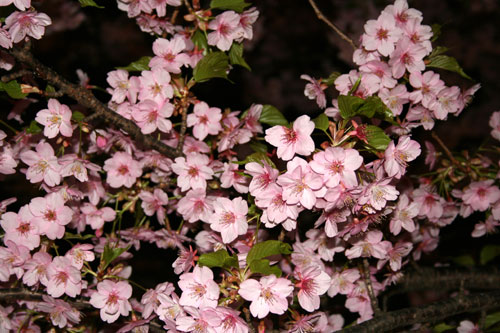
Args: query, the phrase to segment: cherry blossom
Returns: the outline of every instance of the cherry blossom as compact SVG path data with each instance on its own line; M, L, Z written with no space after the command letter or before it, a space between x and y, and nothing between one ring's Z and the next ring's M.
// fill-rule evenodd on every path
M105 280L97 284L97 291L93 293L90 299L90 304L96 308L100 309L100 316L103 321L110 323L112 323L116 321L120 315L127 316L132 309L129 299L132 295L132 287L127 282L123 281L114 282L110 280Z
M147 216L151 216L156 213L158 221L162 224L164 223L166 210L163 206L168 205L168 196L163 190L156 188L153 193L146 191L142 191L139 195L142 201L141 206L143 208L144 212Z
M500 111L495 111L491 116L489 121L489 125L492 129L491 134L493 137L494 138L500 141Z
M223 51L228 51L230 48L234 39L238 38L240 22L240 16L233 11L226 11L221 14L217 15L214 20L209 23L207 27L210 29L215 31L209 33L207 37L208 44L218 46L216 47Z
M0 247L0 281L4 282L8 281L11 275L15 274L18 279L22 278L24 271L23 266L26 261L30 259L30 250L26 247L22 245L18 245L13 242L8 240L3 243L8 247Z
M361 165L363 161L363 159L357 151L353 149L345 149L338 147L328 147L325 151L321 151L313 155L313 159L309 164L312 169L317 173L322 175L326 186L331 187L335 187L341 182L348 187L352 187L358 184L355 172Z
M42 295L43 302L37 303L36 309L43 312L49 313L50 318L53 325L62 328L66 327L69 323L76 324L80 322L81 315L79 311L71 307L68 303L64 301L59 299L55 299L46 295Z
M48 274L47 267L52 263L52 258L49 253L43 252L35 252L33 256L24 263L23 267L25 270L23 277L23 283L29 286L33 286L39 282L46 286L48 285Z
M83 215L85 219L85 223L91 226L94 230L103 228L105 222L113 221L116 217L116 213L113 209L109 207L105 207L98 209L95 205L88 203L84 203L82 207L80 208Z
M197 188L205 190L207 185L207 180L212 179L214 171L209 167L208 168L209 159L206 155L195 153L186 155L186 157L177 157L172 165L173 172L177 174L177 183L180 187L182 192L191 189L197 189Z
M323 109L326 107L326 98L323 91L328 87L326 85L322 85L320 79L319 81L310 77L309 75L304 74L299 77L302 79L309 81L309 83L305 85L304 95L311 100L315 99L318 106Z
M150 71L142 71L139 78L140 82L140 88L138 97L141 101L150 99L156 102L156 103L161 104L167 99L172 98L174 93L172 86L170 85L171 77L169 73L165 69L161 68L156 68Z
M296 119L291 129L285 126L275 126L266 130L265 140L272 145L278 148L277 151L277 156L286 161L290 160L297 154L308 156L314 151L314 143L311 137L311 134L315 127L314 122L311 121L309 116L303 115Z
M59 297L65 294L71 297L75 297L81 293L82 285L80 270L73 266L70 259L66 257L57 256L47 268L47 293L53 297Z
M192 113L187 116L187 127L193 127L193 135L196 139L200 140L204 140L208 135L216 135L223 130L220 122L222 118L222 114L220 109L213 107L209 107L207 103L203 102L198 102L194 107L193 113Z
M370 20L364 25L365 33L362 39L364 48L369 51L377 50L382 56L389 56L394 50L394 45L399 39L402 32L399 28L396 28L396 23L394 17L383 12L377 20Z
M248 207L247 202L240 197L237 198L230 200L226 198L217 198L214 203L214 213L209 220L210 226L212 230L220 232L224 243L230 243L240 235L246 234L248 228L248 224L246 220L246 215L248 212Z
M103 168L107 173L107 182L111 187L116 188L123 186L130 188L135 182L137 178L141 176L142 172L142 169L139 163L133 159L131 155L125 152L116 152L112 158L106 160Z
M39 246L40 242L40 237L37 224L33 222L33 215L30 211L28 205L23 205L18 214L11 212L7 212L1 215L0 223L5 232L4 242L11 241L19 245L25 246L30 250L32 250Z
M167 71L175 74L180 73L181 69L180 68L190 62L190 57L186 54L181 52L186 49L186 44L183 38L179 36L175 36L170 40L159 38L153 43L153 51L155 55L148 64L153 70L156 68L162 68Z
M60 132L63 136L70 137L72 136L73 130L71 123L72 112L67 105L61 104L55 99L49 99L48 104L48 109L44 109L38 112L35 120L41 124L45 126L44 131L44 135L48 138L53 138L57 136Z
M5 29L8 29L10 35L13 43L17 43L23 40L27 36L39 39L45 34L45 27L52 23L50 17L43 13L37 13L36 11L22 12L15 11L5 19ZM23 0L15 0L16 6L23 1L23 5L28 4Z
M407 136L403 136L399 138L397 146L394 143L394 141L391 141L385 151L385 157L384 168L387 173L388 177L394 177L398 179L405 174L408 162L412 161L419 156L421 151L420 146L416 141L412 140Z
M284 314L288 307L287 297L293 293L293 286L289 280L284 278L278 278L274 275L262 276L260 281L253 279L247 279L240 284L240 288L238 292L244 299L251 302L250 311L253 316L261 319L268 315L269 312L277 314Z
M122 103L127 99L132 103L136 103L137 94L139 90L139 81L137 77L133 77L129 78L129 73L125 70L120 69L113 71L109 72L107 76L107 81L112 88L108 88L107 90L112 96L111 101L118 103Z
M82 269L84 262L90 262L95 259L95 255L93 251L94 246L90 244L76 244L67 252L65 256L71 260L72 265L78 269Z
M424 71L425 65L423 59L427 53L427 50L422 46L413 44L408 38L402 38L397 42L396 47L394 51L390 56L389 65L392 67L393 77L398 79L402 77L406 70L411 73Z
M208 223L209 219L212 214L213 208L213 202L215 199L215 197L207 196L205 190L201 189L195 189L187 192L184 197L180 199L177 206L177 210L183 217L186 221L191 222L195 222L199 220L203 221Z
M217 301L219 297L219 286L213 279L213 272L207 267L196 266L192 273L185 273L180 276L178 284L182 291L182 294L179 303L183 306L191 306L197 308L207 307L214 308L217 306Z
M36 145L36 152L29 150L24 151L20 155L20 159L29 166L29 167L26 173L26 177L30 182L35 183L39 182L43 180L48 186L54 186L59 184L61 180L61 167L51 145L43 141L42 141Z
M360 240L353 244L353 246L345 251L346 257L350 259L361 257L368 257L372 256L379 259L385 259L387 252L387 245L391 243L387 241L382 241L383 233L377 230L375 230L367 233L364 240Z
M148 99L137 104L136 110L133 114L133 118L141 129L142 134L148 134L152 133L158 129L160 132L168 133L172 128L172 123L168 118L173 114L174 107L171 103L163 101L158 103Z
M330 277L317 266L312 265L304 268L298 267L294 274L297 281L296 285L299 289L298 296L298 300L301 307L307 311L312 312L320 307L320 296L325 293L326 293L330 286Z
M72 209L66 206L63 197L58 193L51 193L44 197L38 197L32 199L29 205L29 209L33 216L32 222L37 224L39 233L46 236L50 239L61 239L64 235L65 227L72 219L73 213Z

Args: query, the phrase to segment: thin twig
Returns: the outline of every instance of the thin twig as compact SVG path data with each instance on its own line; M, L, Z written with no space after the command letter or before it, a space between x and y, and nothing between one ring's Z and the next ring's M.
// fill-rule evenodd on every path
M450 160L453 163L460 167L461 167L460 163L455 159L451 152L444 143L435 132L432 132L431 134L432 136L443 150Z
M354 50L358 49L356 45L351 38L350 38L345 34L335 25L329 20L327 19L321 11L316 4L314 0L309 0L310 5L312 6L318 18L324 22L331 28L344 40L350 44L353 48Z
M378 300L376 296L375 295L373 287L371 281L370 267L367 259L365 257L362 262L361 268L361 272L363 276L364 280L370 300L371 306L374 313L374 316L378 316L381 312L381 311L378 304Z
M91 91L79 85L71 83L50 68L44 65L36 59L30 51L30 42L26 42L22 49L15 48L10 52L18 61L23 63L30 67L36 74L40 78L57 87L63 92L83 106L93 111L97 117L101 118L107 122L112 124L124 131L148 148L153 149L168 157L173 158L182 155L182 148L179 154L178 150L168 146L150 135L144 135L139 127L134 122L123 117L109 108L95 97Z
M19 300L32 301L43 301L44 294L23 289L0 289L0 301L10 303L14 303ZM87 309L93 309L92 305L87 301L82 299L83 300L67 300L66 302L75 308L80 310Z
M187 111L189 104L187 101L183 101L183 105L181 109L181 124L179 137L178 144L176 149L176 153L178 156L182 155L183 145L184 147L185 136L187 128Z

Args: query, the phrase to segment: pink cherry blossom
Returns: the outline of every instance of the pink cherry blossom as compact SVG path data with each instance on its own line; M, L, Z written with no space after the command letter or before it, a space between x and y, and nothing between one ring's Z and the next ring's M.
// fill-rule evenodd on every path
M197 189L197 188L205 190L207 185L207 180L212 179L214 172L208 165L210 161L207 155L195 153L186 155L186 157L177 157L172 165L172 171L178 175L177 179L177 183L181 190L182 191L186 191L190 189Z
M45 27L52 23L50 17L43 13L38 13L35 11L30 11L20 12L16 11L9 15L6 19L4 28L9 30L13 43L17 43L23 40L27 35L36 39L40 39L44 35L45 31ZM18 0L15 2L22 1L24 0Z
M166 209L162 206L168 205L168 196L162 189L156 188L152 193L147 191L143 191L138 195L142 201L141 206L143 208L144 212L147 216L151 216L156 213L158 221L164 225Z
M382 241L383 235L382 231L374 230L369 232L368 232L363 240L360 240L353 244L353 246L345 251L345 254L348 259L352 259L360 257L369 257L371 256L380 259L385 259L387 252L387 245L390 245L390 242L386 241Z
M471 234L472 237L476 238L481 237L487 234L492 234L497 232L497 228L496 227L500 226L500 222L494 219L493 215L490 215L486 220L485 222L480 222L475 224L474 229Z
M368 75L361 73L356 70L351 70L348 74L344 74L339 76L335 81L335 88L339 91L341 95L348 95L352 88L357 84L358 80L361 80L357 88L354 92L353 95L357 96L364 99L365 98L372 95L378 91L380 87L382 79L379 75Z
M144 318L148 318L153 312L157 312L157 310L160 305L160 295L164 296L165 298L170 296L174 292L175 288L173 284L169 282L159 283L154 289L148 289L148 291L144 293L142 297L141 302L144 306L142 313Z
M287 204L283 197L283 189L279 186L272 186L266 191L261 193L257 199L256 197L256 205L260 208L265 208L264 212L270 224L276 224L284 222L288 219L295 220L297 219L299 212L299 207L296 205L291 205Z
M169 40L158 37L153 44L153 51L155 55L150 61L149 65L153 70L156 68L162 68L171 73L177 74L181 72L180 68L190 62L190 56L181 52L186 49L186 44L184 40L181 36L176 36Z
M47 285L47 293L53 297L59 297L65 294L71 297L75 297L81 293L82 288L82 284L80 270L73 266L70 259L66 257L59 256L54 258L52 262L47 269L48 280Z
M33 286L39 282L46 286L48 285L48 274L47 267L52 263L52 258L49 253L43 252L35 252L33 256L24 263L23 267L25 270L23 277L23 283L29 286Z
M181 0L150 0L148 1L152 9L155 9L158 15L158 16L162 17L166 15L167 9L167 4L171 6L180 6L181 4Z
M377 50L382 56L389 56L394 50L394 46L400 37L402 33L400 29L396 27L396 23L394 17L389 14L382 12L377 20L368 20L364 27L365 33L362 39L362 44L366 50L371 51Z
M60 299L55 299L46 295L42 295L43 302L36 303L36 309L39 311L48 313L51 321L53 325L62 328L66 327L69 323L74 324L79 323L81 315L79 311L72 307L66 302Z
M24 11L29 8L31 7L31 0L0 0L0 6L7 6L11 4L14 4L19 10Z
M322 175L326 186L331 187L336 187L341 182L348 187L352 187L358 184L356 175L354 171L358 169L362 164L363 160L358 151L350 148L346 149L339 147L328 147L325 151L321 151L313 155L313 159L309 164L312 169L317 173Z
M376 210L380 210L386 206L387 201L391 201L397 199L399 193L394 186L389 184L391 180L390 178L371 183L367 186L364 193L359 199L359 204L363 205L368 204L372 206Z
M184 309L187 315L182 314L177 317L175 321L176 329L182 332L190 332L211 333L215 333L217 328L221 327L221 319L218 313L215 308L209 307L198 308L187 306Z
M409 197L405 194L401 194L396 209L393 214L393 217L390 222L390 230L394 235L398 235L402 227L409 232L413 232L415 229L415 223L413 219L418 215L419 211L419 205L414 202L409 203Z
M132 309L129 299L132 295L132 288L128 282L122 281L114 282L110 280L105 280L97 284L97 291L93 293L90 299L90 304L96 308L100 309L100 316L102 320L108 323L112 323L116 321L120 315L127 316Z
M492 129L491 133L492 137L500 141L500 111L496 111L490 116L489 125Z
M275 126L266 130L265 140L272 145L278 148L277 151L277 156L286 161L291 160L294 156L296 154L307 156L313 152L315 148L314 142L311 137L311 134L315 127L314 122L311 121L309 116L303 115L296 119L291 129L285 126Z
M140 163L134 160L131 155L125 152L116 152L112 158L106 160L103 168L107 173L107 182L111 187L116 188L123 186L130 188L135 182L137 178L141 176L142 170Z
M345 295L350 294L353 290L355 286L355 282L360 279L361 276L358 269L344 269L343 271L334 273L331 278L331 282L330 286L328 290L328 296L333 297L339 293Z
M335 208L325 209L316 222L315 227L320 226L325 221L325 227L324 229L326 236L331 238L337 236L338 230L337 224L346 221L348 216L352 214L348 208L339 208L333 207ZM328 196L328 193L325 195Z
M219 298L219 285L212 279L214 278L213 273L208 267L204 266L202 267L196 266L192 273L185 273L180 276L178 284L182 291L182 294L179 303L184 306L191 306L197 308L209 307L214 309L217 305L217 302Z
M99 209L94 205L90 203L84 203L80 208L82 213L84 216L86 224L91 226L91 228L95 230L103 228L105 222L113 221L116 216L116 211L109 207L103 207Z
M180 199L177 205L177 210L183 217L187 221L192 223L200 220L208 223L209 219L212 214L213 208L213 203L216 197L208 196L206 195L206 191L203 189L195 189L187 192L184 197Z
M315 204L318 197L322 197L326 191L326 189L323 185L323 180L321 176L313 171L307 162L299 157L296 157L287 163L287 172L277 178L277 184L283 187L283 198L286 202L288 204L292 205L300 203L304 208L311 209Z
M492 204L500 199L500 190L497 186L493 185L494 180L484 180L486 181L473 182L467 186L464 190L462 198L465 204L469 205L475 210L484 211L488 209Z
M389 65L392 67L393 77L397 79L401 78L404 74L406 70L411 73L425 70L425 65L423 59L427 53L427 50L423 47L419 45L414 44L406 37L399 40L394 51L390 56Z
M460 333L477 333L481 332L481 330L478 326L478 325L468 320L462 320L457 328L457 332Z
M405 174L408 162L412 161L418 157L421 152L420 146L417 141L411 140L409 136L403 136L399 138L397 146L394 143L394 141L391 141L385 151L385 157L384 168L387 173L388 177L394 177L397 179L401 178L401 176Z
M185 315L184 307L179 304L179 297L175 293L171 293L170 296L165 295L161 292L158 296L159 304L155 312L157 313L159 318L165 322L172 321L176 319L177 317ZM147 310L147 304L146 306L143 313ZM173 326L175 327L175 323Z
M26 261L30 259L30 250L26 247L22 245L18 245L11 241L6 241L4 242L7 247L0 247L0 281L4 282L8 281L11 275L15 274L18 280L22 277L24 272L23 266Z
M59 101L55 99L49 99L48 104L48 109L44 109L38 112L35 119L37 122L45 126L44 131L44 135L48 138L53 138L57 136L60 132L63 136L72 137L73 129L71 125L71 121L72 113L68 106L59 103Z
M225 11L214 18L208 25L208 29L215 30L215 31L209 33L207 37L208 44L218 46L216 47L223 51L228 51L230 48L234 39L238 37L239 32L240 16L236 13L231 10L229 11Z
M14 153L14 152L9 146L5 146L1 148L0 149L0 173L5 174L13 174L16 172L15 167L16 169L18 163L15 158Z
M379 91L378 95L380 98L392 112L394 116L400 115L403 110L403 106L408 103L409 99L408 98L408 93L405 85L398 85L392 89L383 88Z
M279 172L278 170L270 166L266 161L262 161L262 164L256 162L252 162L245 164L246 173L252 176L249 186L249 191L253 196L258 197L276 182Z
M431 39L433 35L432 28L427 25L421 25L421 18L414 18L412 19L408 19L403 29L404 34L409 38L412 43L423 46L427 50L427 54L431 53L432 49Z
M240 197L238 197L232 200L225 198L217 198L214 203L214 213L209 220L210 226L212 230L220 232L224 243L230 243L240 235L246 234L248 228L248 224L246 220L246 215L248 212L248 207L247 202Z
M139 79L136 77L131 77L129 80L129 72L123 69L119 69L114 71L109 72L107 76L107 81L112 88L108 88L107 90L112 96L111 101L119 104L125 101L126 98L130 103L135 103L137 98L137 94L139 90Z
M38 197L32 199L29 205L29 209L33 215L33 223L37 224L40 235L46 235L48 238L53 240L62 238L64 236L65 226L72 220L73 214L72 209L64 205L65 203L61 194L55 192L49 194L45 197Z
M60 173L61 167L54 153L52 146L48 143L42 141L36 145L36 152L29 150L24 151L20 155L20 159L29 166L26 174L26 178L31 181L29 182L36 183L43 180L48 186L54 186L59 184L61 180L61 176Z
M326 99L324 91L327 87L326 85L322 85L320 80L313 79L308 75L304 74L299 77L310 82L305 86L304 95L311 100L315 99L318 106L323 110L326 106Z
M439 196L435 191L435 190L427 186L421 186L413 191L412 195L414 202L416 202L420 208L419 209L419 216L426 216L430 219L436 219L440 218L443 214L443 209L444 199Z
M429 107L433 111L436 118L441 120L446 119L448 114L456 113L461 111L462 106L460 98L460 90L458 86L454 86L452 87L448 87L441 90L439 92Z
M402 264L402 258L408 256L412 249L413 245L409 242L399 242L393 247L390 243L386 243L387 249L387 258L379 261L377 265L377 269L381 269L388 261L390 267L392 271L400 271Z
M33 216L29 209L28 205L23 205L20 209L18 214L11 212L7 212L1 215L0 223L5 232L4 238L4 242L11 241L19 245L26 246L29 250L33 250L40 245L40 236L38 230L38 225L33 220Z
M151 99L157 103L162 104L165 100L173 97L174 92L172 87L170 83L171 78L169 72L162 68L156 68L150 71L142 71L139 78L140 82L140 89L138 98L142 101L144 100Z
M236 160L232 160L228 163L224 163L224 167L223 172L220 177L221 185L222 188L228 188L233 187L237 192L242 193L248 193L249 190L248 185L248 178L241 174L242 171L238 169L238 164L234 163Z
M148 99L138 103L135 111L132 116L140 128L143 134L150 134L158 129L160 131L167 134L172 128L172 122L168 119L173 113L174 107L171 103L164 101L157 102Z
M373 60L366 63L359 67L360 72L369 74L374 75L378 77L380 81L380 88L394 88L398 81L392 78L392 74L391 69L386 62L381 61L377 60Z
M387 6L384 10L384 12L393 15L395 19L398 26L403 27L407 24L408 20L412 19L416 19L418 22L422 21L422 13L419 11L408 6L407 0L397 0L392 4Z
M259 104L252 104L245 116L243 117L244 127L249 130L253 133L263 133L262 126L259 120L262 113L263 107L263 105Z
M222 333L248 333L249 329L247 324L240 316L240 312L226 307L217 307L217 311L219 316L221 320L221 324L220 328Z
M259 15L259 11L254 7L253 7L240 14L240 20L238 30L238 35L237 42L241 42L244 38L249 40L253 39L253 25L256 21Z
M274 275L260 277L260 281L253 279L247 279L240 284L240 288L238 292L244 299L251 302L250 311L253 316L261 319L267 316L269 312L280 315L284 313L288 307L287 297L291 295L293 291L293 287L290 281L284 278L278 278Z
M198 102L194 107L193 113L188 114L187 119L187 127L193 127L193 136L199 140L203 140L209 135L216 135L223 130L220 122L222 118L222 114L220 109L215 107L209 107L207 103L203 102Z
M296 285L299 289L298 296L299 305L308 312L312 312L320 307L320 296L325 293L326 293L330 286L330 278L328 274L321 270L318 266L311 265L304 268L297 267L294 275L297 280Z
M78 269L82 269L84 262L90 262L95 259L95 255L93 251L94 247L92 244L77 244L70 249L64 256L71 260L72 265Z

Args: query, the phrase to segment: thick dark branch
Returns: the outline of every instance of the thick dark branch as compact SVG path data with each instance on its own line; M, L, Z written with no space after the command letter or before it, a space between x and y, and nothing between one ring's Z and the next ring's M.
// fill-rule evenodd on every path
M31 68L39 78L48 82L52 85L57 87L63 92L75 100L81 105L93 111L96 116L103 119L108 122L125 131L136 140L148 148L153 149L168 157L173 158L180 156L176 149L168 146L150 135L144 135L139 128L134 122L123 117L109 108L95 97L91 91L79 85L71 83L50 68L44 65L35 58L29 50L29 45L21 49L14 49L10 52L18 61L23 63Z
M6 303L14 303L21 300L28 301L38 301L43 302L42 296L47 294L38 293L23 289L0 289L0 301ZM75 301L67 300L66 302L76 309L82 310L89 309L93 309L92 305L87 301L83 300L79 300Z
M433 323L455 315L467 312L475 312L499 307L500 303L500 292L499 290L487 293L478 293L437 302L430 304L417 307L413 307L381 314L380 316L344 330L343 332L384 332L409 326L418 323Z

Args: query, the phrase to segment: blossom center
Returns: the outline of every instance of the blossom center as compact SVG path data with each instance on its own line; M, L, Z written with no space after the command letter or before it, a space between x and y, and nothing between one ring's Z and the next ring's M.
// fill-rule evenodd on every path
M57 219L57 215L55 211L50 209L46 211L45 212L44 216L45 220L53 222L54 221Z
M121 165L118 169L118 173L121 175L125 175L129 173L129 170L127 165Z

